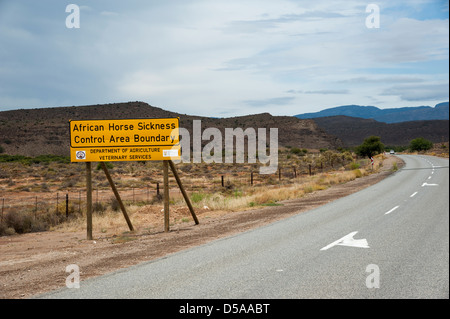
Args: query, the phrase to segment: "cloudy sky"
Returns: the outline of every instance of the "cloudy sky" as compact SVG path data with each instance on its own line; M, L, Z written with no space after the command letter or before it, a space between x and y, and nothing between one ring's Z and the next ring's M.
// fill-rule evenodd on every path
M0 0L0 110L98 104L133 101L140 101L172 111L187 114L218 117L226 117L268 112L274 115L294 115L346 104L372 105L383 108L430 105L449 100L449 2L438 0L363 1L359 0L225 0L135 0L123 1L101 0ZM77 22L73 11L65 12L68 4L76 4L79 9L79 28L67 28Z

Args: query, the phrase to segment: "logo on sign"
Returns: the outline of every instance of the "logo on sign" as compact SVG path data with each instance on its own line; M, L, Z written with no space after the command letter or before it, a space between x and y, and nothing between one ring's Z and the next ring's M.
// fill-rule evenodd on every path
M77 151L76 153L76 157L78 160L82 160L86 159L86 152L84 151Z

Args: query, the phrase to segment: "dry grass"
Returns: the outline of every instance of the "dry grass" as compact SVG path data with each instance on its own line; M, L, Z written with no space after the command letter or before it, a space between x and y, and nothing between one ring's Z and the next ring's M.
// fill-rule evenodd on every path
M348 154L335 154L334 164L326 163L326 155L315 153L297 155L288 149L281 152L279 166L283 173L280 181L278 173L270 175L254 174L254 185L250 186L250 172L257 172L259 165L205 164L179 164L177 168L196 211L211 215L245 210L260 206L282 205L281 201L300 198L306 194L322 190L337 184L344 183L377 171L381 166L383 155L375 157L373 172L366 159L355 160ZM70 219L50 229L68 232L82 231L86 226L85 199L80 197L84 190L79 190L84 182L83 169L80 165L55 163L25 166L20 163L1 163L0 167L4 183L0 184L0 188L10 193L17 202L24 203L28 200L29 209L34 209L38 195L40 212L41 200L49 205L47 210L52 212L57 205L62 213L65 209L64 199L60 197L59 205L49 199L60 191L71 191ZM111 173L119 188L119 192L126 205L128 214L136 230L147 230L158 229L164 222L161 197L154 196L156 183L160 183L162 196L162 188L161 163L147 162L145 163L115 163ZM93 170L93 179L96 190L93 195L94 202L93 223L95 232L111 234L122 233L129 230L121 211L114 204L111 191L102 171ZM172 175L170 177L170 224L176 224L192 220L183 198ZM33 194L28 189L39 185L46 190ZM312 165L313 176L309 176L308 165ZM221 184L221 176L225 176L223 188ZM293 167L297 167L297 177L295 177Z
M225 213L234 211L251 209L258 206L282 205L282 201L300 198L306 194L326 189L334 185L344 183L369 174L378 170L383 157L379 156L375 160L374 170L358 169L348 171L344 170L319 174L311 176L304 176L297 178L292 184L268 185L259 187L245 186L238 189L226 190L218 190L211 192L191 192L189 196L196 211L201 211L204 217L215 212ZM136 230L152 230L162 226L163 222L163 204L160 202L153 205L146 205L142 206L134 205L127 206L127 212ZM112 234L125 233L129 230L121 211L114 211L108 207L103 213L93 213L93 225L98 232ZM183 198L179 193L171 194L170 222L172 226L179 223L184 223L191 220L190 216ZM85 227L85 215L55 227L54 230L66 232L82 231Z
M112 209L108 209L101 213L93 213L92 219L96 229L100 230L100 232L105 232L109 231L120 230L125 227L126 229L127 225L121 211L113 211ZM66 232L74 232L79 231L84 229L86 225L86 217L83 213L83 215L56 226L51 229ZM139 214L135 214L141 207L131 205L126 207L128 215L140 223L144 221L143 216L139 217Z

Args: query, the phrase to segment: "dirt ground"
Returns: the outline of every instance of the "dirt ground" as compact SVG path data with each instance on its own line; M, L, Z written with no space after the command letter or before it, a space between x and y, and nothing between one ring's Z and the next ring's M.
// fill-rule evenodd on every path
M395 156L387 156L379 172L342 184L335 185L327 189L310 193L300 199L285 201L282 206L265 207L237 212L215 212L204 209L196 212L200 222L197 226L192 219L172 225L169 233L164 232L163 224L158 228L139 230L128 234L112 235L94 231L94 240L86 240L86 232L71 232L53 231L0 237L0 299L17 299L26 298L65 286L66 279L69 275L65 267L74 263L79 266L81 280L105 274L126 267L165 256L165 255L221 238L262 226L317 207L341 197L346 196L378 182L393 173L392 166L395 161L400 169L403 162ZM178 217L190 216L187 210L170 212Z

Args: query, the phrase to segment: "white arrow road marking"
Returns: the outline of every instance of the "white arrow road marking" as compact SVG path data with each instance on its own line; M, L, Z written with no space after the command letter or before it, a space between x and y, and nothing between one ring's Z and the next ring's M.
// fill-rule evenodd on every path
M368 243L366 239L355 239L352 237L358 233L357 231L351 233L320 249L321 250L326 250L332 247L337 245L353 247L365 248L369 248Z
M422 187L427 186L440 186L437 184L429 184L425 182L425 183L422 184Z

